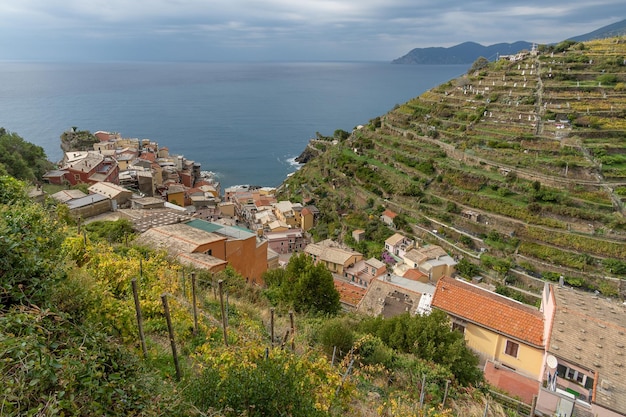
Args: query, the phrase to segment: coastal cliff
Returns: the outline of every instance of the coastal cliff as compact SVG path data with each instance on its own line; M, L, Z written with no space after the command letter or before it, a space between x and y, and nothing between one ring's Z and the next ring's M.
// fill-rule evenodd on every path
M320 146L320 142L322 143L325 149L326 144L325 141L315 140L317 139L311 139L303 151L299 156L294 159L300 164L305 164L316 157L322 154L323 151Z

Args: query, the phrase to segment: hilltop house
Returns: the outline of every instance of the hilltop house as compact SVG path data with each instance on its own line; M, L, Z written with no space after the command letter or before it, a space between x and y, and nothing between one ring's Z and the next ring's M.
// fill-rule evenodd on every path
M395 228L394 220L397 216L397 213L394 212L388 209L387 209L380 215L380 220L388 226Z
M448 277L442 277L438 282L432 301L432 306L449 314L453 328L463 333L468 347L478 354L485 371L485 378L492 384L504 390L510 390L514 387L515 391L510 393L516 395L529 404L538 392L544 369L545 348L548 328L545 324L551 322L550 309L544 307L542 311L487 290L467 282Z

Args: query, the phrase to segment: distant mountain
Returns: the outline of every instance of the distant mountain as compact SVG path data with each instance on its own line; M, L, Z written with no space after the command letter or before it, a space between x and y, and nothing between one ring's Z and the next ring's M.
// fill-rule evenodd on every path
M482 56L492 60L496 58L498 54L503 55L513 54L525 49L530 50L532 43L523 41L519 41L511 44L507 43L501 43L488 46L484 46L474 42L466 42L449 48L441 47L415 48L405 55L392 61L392 63L399 64L469 64L475 61L478 57Z
M392 61L392 63L399 64L472 64L477 58L482 56L491 60L497 59L497 55L507 55L516 53L522 50L531 48L532 43L524 41L519 41L514 43L502 43L486 46L473 42L465 42L458 45L446 48L440 47L415 48L405 55ZM580 42L583 41L626 35L626 20L621 21L605 26L589 33L570 38L568 39Z
M581 35L573 37L567 39L572 40L579 42L605 38L612 37L622 36L626 35L626 19L609 25L608 25L594 31Z

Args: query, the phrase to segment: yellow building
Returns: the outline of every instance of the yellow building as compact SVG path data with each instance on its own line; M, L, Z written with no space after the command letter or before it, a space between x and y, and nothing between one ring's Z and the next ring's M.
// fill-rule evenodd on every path
M511 389L510 381L515 381L515 392L509 392L529 403L538 392L544 369L545 347L545 322L543 313L537 309L463 281L443 276L438 282L432 302L432 307L442 310L450 316L453 328L463 332L468 347L478 354L484 367L485 377L488 382L505 390Z

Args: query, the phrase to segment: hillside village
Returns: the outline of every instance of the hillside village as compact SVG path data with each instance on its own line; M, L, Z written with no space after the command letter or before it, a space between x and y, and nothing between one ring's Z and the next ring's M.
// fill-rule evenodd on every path
M393 221L398 214L388 208L377 219L392 230L380 257L368 258L340 242L330 239L313 242L309 233L319 219L321 213L316 206L276 199L276 189L268 187L234 186L221 192L219 183L203 174L199 165L149 140L128 139L108 132L95 132L99 141L93 145L93 150L67 151L58 169L48 172L43 178L51 184L67 185L88 184L88 195L74 188L57 192L51 196L68 207L70 214L81 223L102 219L128 219L139 234L138 243L164 250L183 265L216 273L231 265L250 285L262 285L264 271L285 266L293 253L305 253L331 272L344 309L374 316L391 317L401 314L428 314L436 308L449 314L453 328L463 333L467 344L478 356L487 381L541 415L582 415L611 417L626 414L626 380L624 376L626 317L624 304L565 286L562 280L557 284L544 283L539 308L515 301L494 292L494 286L483 282L480 275L469 281L456 276L457 258L439 246L403 233ZM364 230L351 231L355 243L364 239Z

